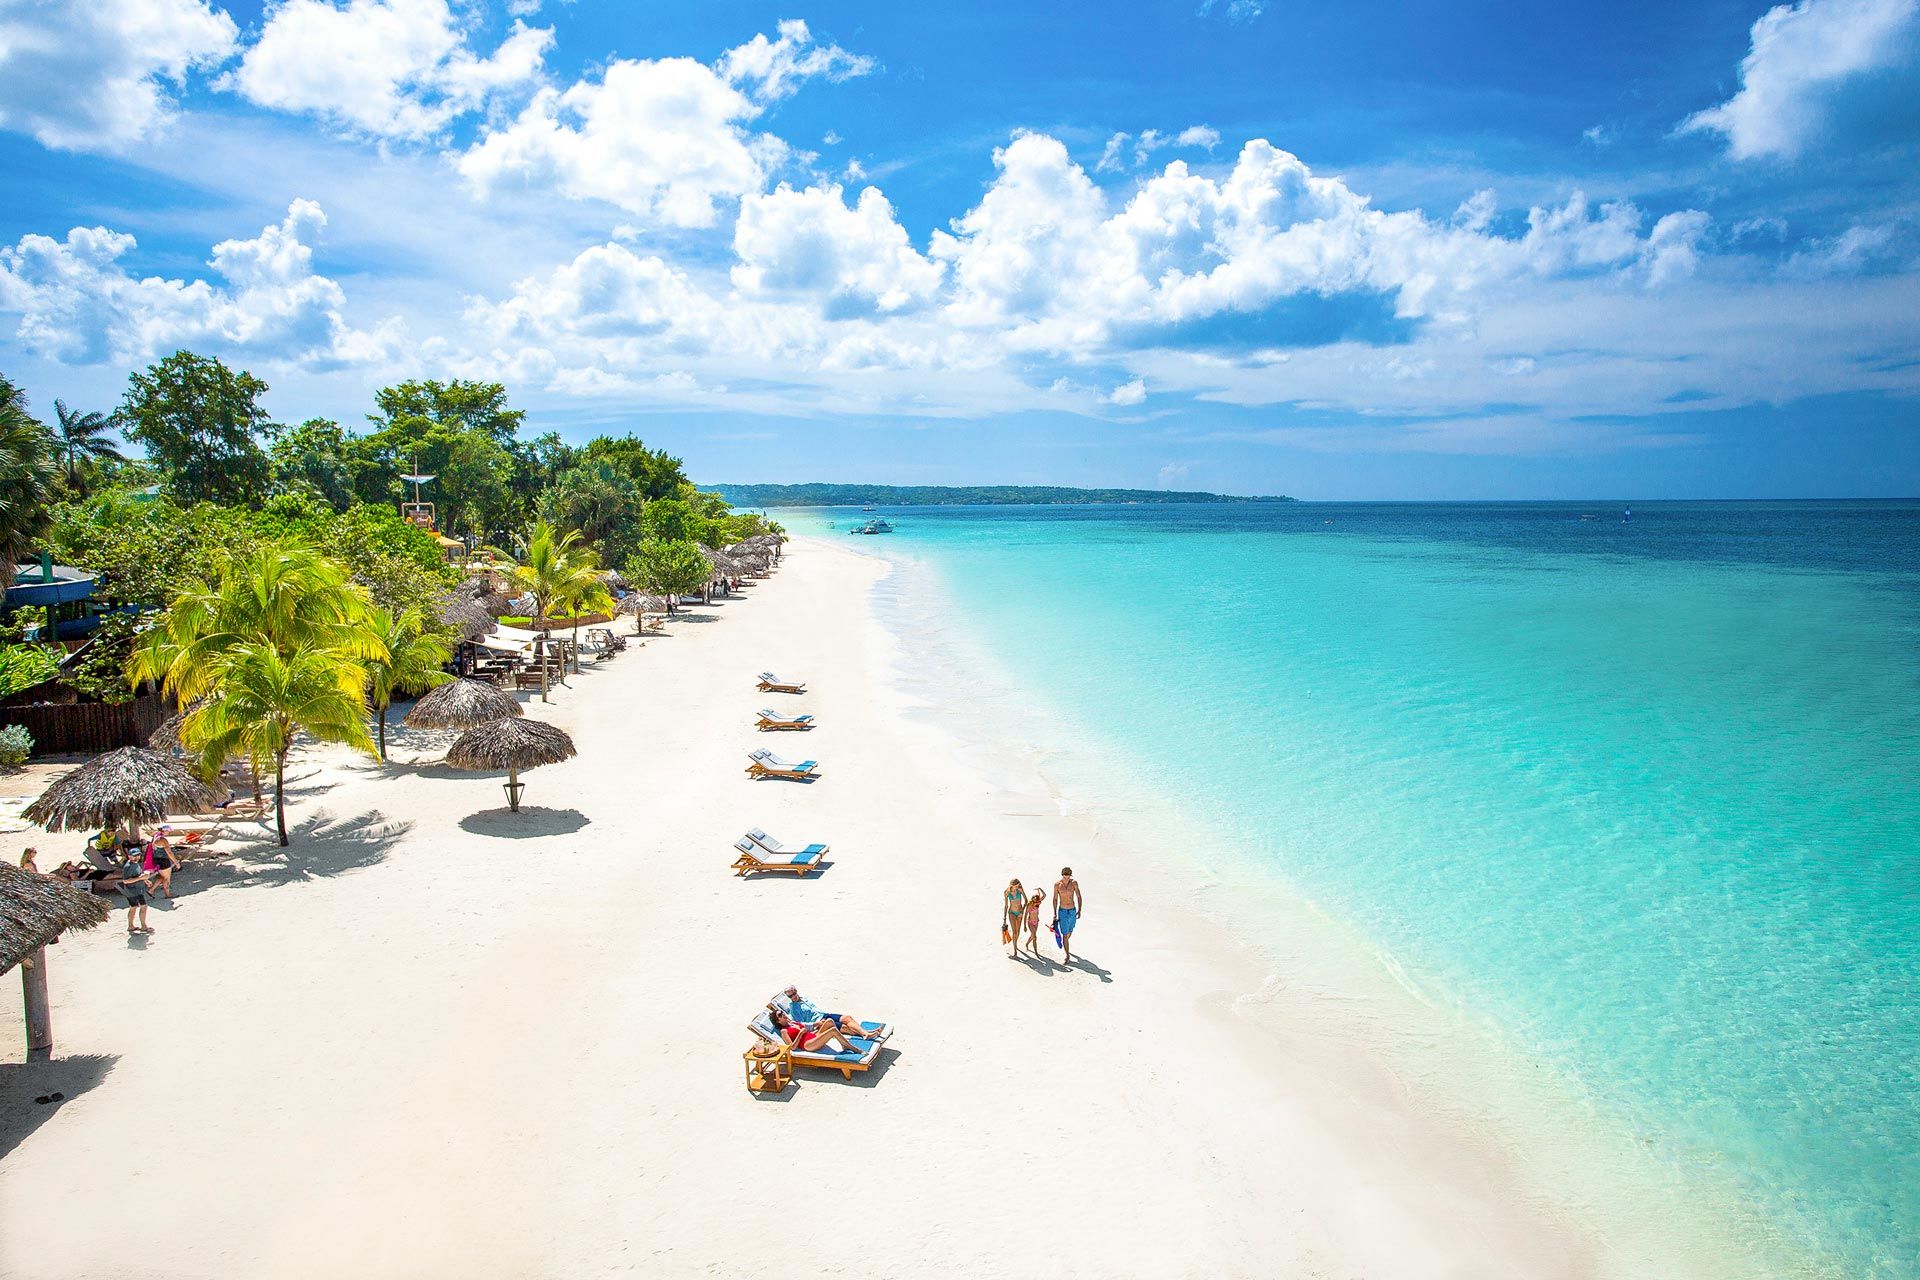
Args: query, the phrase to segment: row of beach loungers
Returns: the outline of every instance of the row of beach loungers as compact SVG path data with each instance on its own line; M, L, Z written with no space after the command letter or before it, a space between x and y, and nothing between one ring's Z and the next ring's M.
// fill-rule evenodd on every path
M867 1071L874 1063L892 1032L890 1024L862 1022L869 1035L847 1037L853 1051L804 1050L787 1046L771 1017L772 1010L792 1015L785 994L774 997L747 1025L758 1043L771 1048L786 1047L793 1064L839 1070L849 1081L855 1071ZM732 846L738 855L731 866L737 877L784 873L804 878L823 869L829 845L819 842L791 848L759 828L748 831ZM771 778L810 782L819 777L817 760L788 761L763 748L749 753L748 776L755 780ZM812 714L786 715L765 707L759 711L756 726L760 730L806 731L816 725ZM756 686L761 692L799 695L807 690L804 682L784 679L770 672L762 672Z

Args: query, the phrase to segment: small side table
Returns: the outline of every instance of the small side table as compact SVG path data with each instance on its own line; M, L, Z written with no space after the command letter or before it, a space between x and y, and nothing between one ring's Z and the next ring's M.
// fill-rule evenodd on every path
M767 1092L776 1093L784 1091L790 1084L792 1076L792 1061L790 1051L786 1046L756 1044L743 1053L743 1058L747 1089L755 1093Z

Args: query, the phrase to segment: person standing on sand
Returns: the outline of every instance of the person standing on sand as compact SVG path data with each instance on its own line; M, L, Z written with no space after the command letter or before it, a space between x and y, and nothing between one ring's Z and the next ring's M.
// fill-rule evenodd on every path
M37 849L33 847L26 847L21 855L19 864L22 869L31 872L37 873Z
M139 845L128 848L122 867L119 888L128 906L127 927L129 934L154 932L146 923L149 899L148 884L154 874L143 869Z
M1003 940L1010 940L1013 945L1013 958L1020 958L1020 935L1026 903L1026 895L1021 881L1016 877L1010 881L1003 895Z
M1037 934L1041 907L1045 898L1045 891L1035 891L1027 903L1025 910L1025 924L1027 932L1029 950L1036 959L1038 956Z
M1059 936L1066 963L1072 964L1071 938L1084 905L1083 895L1070 867L1064 867L1054 889L1055 914L1054 927Z

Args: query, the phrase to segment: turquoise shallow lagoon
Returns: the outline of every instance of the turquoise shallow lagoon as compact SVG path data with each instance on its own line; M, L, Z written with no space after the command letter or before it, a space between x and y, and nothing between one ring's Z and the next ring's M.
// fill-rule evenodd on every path
M1507 1045L1550 1068L1666 1160L1708 1171L1836 1275L1920 1276L1920 701L1920 506L1886 503L1654 503L1635 507L1525 504L900 509L885 511L899 531L858 545L932 572L955 612L1035 701L1129 753L1155 791L1243 836L1252 856L1377 944L1421 988L1496 1026ZM851 527L853 511L781 514L800 533Z

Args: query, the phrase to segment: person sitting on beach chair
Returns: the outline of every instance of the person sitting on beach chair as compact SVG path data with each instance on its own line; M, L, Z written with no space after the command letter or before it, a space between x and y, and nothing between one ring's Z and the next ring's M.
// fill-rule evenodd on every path
M769 1012L775 1029L791 1048L809 1051L827 1050L850 1053L858 1052L847 1036L834 1024L825 1020L803 1025L776 1009Z
M847 1036L857 1036L869 1039L885 1039L867 1028L861 1020L850 1015L822 1011L799 994L795 986L791 985L766 1006L773 1014L789 1016L794 1021L810 1026L825 1025L834 1026Z

